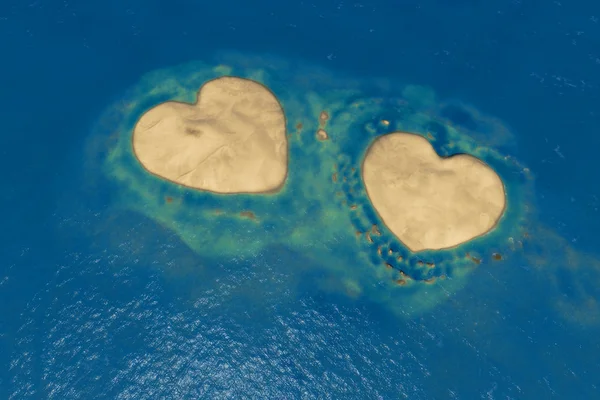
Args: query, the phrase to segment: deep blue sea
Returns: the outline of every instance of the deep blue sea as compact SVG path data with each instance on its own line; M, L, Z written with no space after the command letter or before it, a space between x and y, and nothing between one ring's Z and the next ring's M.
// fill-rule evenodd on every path
M422 0L320 1L78 0L0 0L0 399L596 399L600 398L600 27L600 2L589 0ZM126 97L146 74L194 62L210 62L220 52L296 61L358 80L385 79L433 88L438 98L459 101L502 122L512 134L504 150L532 171L535 215L530 246L497 263L486 259L471 273L466 285L432 308L402 318L366 295L358 299L313 285L321 270L296 268L311 255L271 245L252 259L206 258L189 248L175 231L147 216L113 208L111 186L87 182L91 167L89 149L107 109ZM446 117L459 126L472 124L468 116L449 111Z

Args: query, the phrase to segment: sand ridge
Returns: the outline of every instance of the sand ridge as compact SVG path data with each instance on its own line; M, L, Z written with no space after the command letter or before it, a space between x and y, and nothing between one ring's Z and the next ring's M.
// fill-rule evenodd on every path
M504 185L494 170L480 160L470 155L462 154L446 158L440 158L429 142L423 136L402 132L396 132L378 137L368 148L362 167L362 177L369 199L387 227L412 251L451 248L484 234L494 227L504 212L506 201Z
M158 105L143 114L135 126L133 136L133 147L136 157L146 170L160 177L188 187L224 194L243 193L263 193L276 191L283 185L287 176L288 160L288 147L284 112L278 100L270 90L258 82L237 77L225 76L206 82L199 90L196 104L191 104L169 101Z

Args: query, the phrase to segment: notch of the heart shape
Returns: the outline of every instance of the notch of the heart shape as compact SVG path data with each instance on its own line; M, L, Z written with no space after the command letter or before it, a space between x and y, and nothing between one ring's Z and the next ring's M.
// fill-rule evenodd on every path
M158 105L144 113L135 126L133 134L133 149L138 160L147 171L162 178L192 188L219 193L262 193L275 191L283 185L287 176L288 152L285 117L282 107L273 93L260 83L247 79L225 76L206 82L199 90L196 103L192 104L169 101Z
M393 234L412 251L452 248L492 230L504 212L506 201L504 185L495 171L481 160L469 155L461 154L445 158L440 157L426 139L419 135L400 132L396 132L378 137L368 149L362 164L362 177L369 198L380 217Z

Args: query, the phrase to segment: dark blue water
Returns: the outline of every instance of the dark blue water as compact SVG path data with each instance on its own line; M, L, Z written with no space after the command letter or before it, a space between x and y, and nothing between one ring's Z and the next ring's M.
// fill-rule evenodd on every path
M591 267L600 255L600 191L598 151L600 147L600 3L588 1L449 0L345 2L291 2L110 1L4 1L0 3L0 172L2 206L0 260L0 398L299 398L538 399L543 398L598 399L599 364L598 329L598 270ZM441 97L458 98L504 121L515 132L515 155L535 173L539 220L579 252L592 252L591 257L575 257L576 271L549 278L532 271L526 259L476 274L469 286L448 303L421 317L398 321L374 305L323 294L309 284L290 291L284 272L274 268L268 289L273 292L259 303L228 297L228 285L238 284L235 277L210 283L194 272L205 263L152 221L126 219L128 225L115 237L97 227L114 215L103 215L101 201L72 197L86 139L101 112L148 71L208 57L226 49L300 59L359 77L383 76L405 82L432 86ZM573 296L590 294L568 312L584 316L566 320L548 299ZM473 122L451 108L446 116L465 126ZM181 266L177 273L165 274L160 267L172 261ZM80 237L82 225L99 231L90 239ZM253 265L242 265L240 274L249 273ZM272 259L300 257L283 254Z

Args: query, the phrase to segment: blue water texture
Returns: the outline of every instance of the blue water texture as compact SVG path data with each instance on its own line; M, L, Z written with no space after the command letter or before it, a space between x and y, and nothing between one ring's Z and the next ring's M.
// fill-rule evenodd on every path
M600 157L600 5L597 1L487 0L253 1L131 0L1 0L0 9L0 399L600 399L600 343L598 271L587 267L600 257ZM551 268L546 276L525 257L508 262L484 263L470 276L468 284L448 301L420 315L402 319L377 304L323 291L291 274L303 255L276 248L236 264L212 265L212 280L197 272L207 262L184 245L175 234L147 218L107 211L108 193L87 198L80 189L87 140L103 111L150 71L208 58L223 50L300 60L348 75L373 79L380 77L432 87L440 98L458 99L502 120L515 134L510 153L535 173L536 212L541 223L581 256L573 269ZM258 270L262 276L244 297L231 296L230 288L253 279ZM470 130L474 126L468 115L449 108L446 117ZM564 301L584 307L572 319L555 306ZM102 230L108 221L119 221L119 231ZM542 253L538 257L551 265L556 254Z

